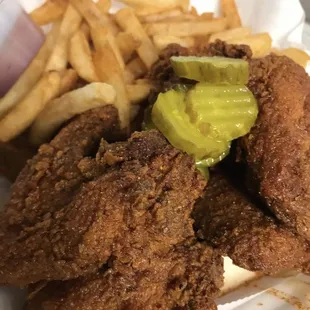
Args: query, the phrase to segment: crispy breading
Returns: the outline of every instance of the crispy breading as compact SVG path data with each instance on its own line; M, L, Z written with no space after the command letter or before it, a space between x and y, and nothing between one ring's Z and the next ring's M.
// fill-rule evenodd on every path
M242 139L242 148L251 181L251 185L255 185L254 190L259 193L275 216L288 226L294 228L298 233L310 240L310 117L310 78L303 68L287 57L271 55L261 59L250 60L250 76L249 87L258 100L259 108L259 114L256 124L248 136Z
M220 172L218 172L212 175L206 191L204 199L197 204L194 214L196 220L196 224L200 231L201 237L220 250L224 255L228 255L236 265L249 270L262 272L268 274L274 274L284 270L296 267L300 268L309 257L307 253L308 244L304 238L298 236L293 232L281 225L270 215L265 214L259 207L258 201L253 200L249 195L236 186L236 180L231 181Z
M80 205L83 201L83 194L87 194L86 182L93 178L97 171L95 160L89 157L95 154L102 137L117 131L118 121L117 111L112 105L104 108L90 111L78 117L59 133L50 144L41 146L36 156L28 162L13 186L11 197L0 217L0 282L23 285L43 279L58 279L75 277L96 270L105 253L97 253L97 249L83 249L83 244L88 242L86 236L92 222L91 214L92 210L87 210L87 203ZM88 258L93 256L93 260ZM95 261L95 265L90 264ZM82 194L78 195L82 190Z
M111 258L118 247L134 246L140 242L144 252L147 245L151 245L155 256L166 252L172 247L194 236L190 214L196 200L201 195L206 184L205 180L196 169L193 158L172 147L158 131L153 131L134 134L128 141L111 144L104 143L98 148L100 137L104 134L107 123L112 116L100 110L84 114L68 125L50 144L41 147L37 156L27 165L14 186L12 196L1 218L0 267L0 278L2 283L22 285L44 280L62 280L74 278L95 272ZM137 230L140 226L139 236L132 236ZM146 236L144 241L142 230Z
M194 241L190 241L183 245L172 248L167 252L156 255L150 254L151 247L128 246L133 241L128 238L129 244L114 253L109 265L108 269L86 278L62 282L51 282L29 300L28 310L118 310L123 309L130 310L181 309L210 310L217 309L216 304L208 297L217 296L223 280L223 271L222 258L211 249ZM141 235L140 239L145 239ZM120 242L124 244L125 240Z

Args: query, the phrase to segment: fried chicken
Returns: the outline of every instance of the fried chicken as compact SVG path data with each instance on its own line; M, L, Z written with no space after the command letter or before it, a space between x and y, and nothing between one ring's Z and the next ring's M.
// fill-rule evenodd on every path
M2 283L23 285L44 281L53 281L31 296L28 309L209 309L217 309L211 298L218 296L223 282L223 260L219 253L196 239L191 214L196 200L201 197L206 184L205 179L195 167L194 159L171 146L157 130L133 134L129 141L110 143L99 139L117 125L117 113L111 106L103 109L90 111L78 117L59 133L51 143L40 148L39 152L28 164L14 186L12 196L1 218L0 277Z
M107 270L95 274L89 277L65 282L51 282L30 300L27 309L32 310L111 310L124 309L128 310L175 309L194 309L209 310L218 309L210 297L217 295L219 288L222 284L222 278L223 270L221 258L211 249L194 241L190 241L180 246L175 247L169 251L158 255L153 255L151 245L144 248L126 246L123 252L120 246L120 250L115 252ZM125 240L131 242L131 235Z
M307 263L303 265L303 272L308 275L310 275L310 261L307 262Z
M102 295L102 300L110 300L112 308L116 301L112 297L112 292L118 292L135 304L139 298L142 308L153 300L157 303L163 298L172 305L185 305L195 299L197 303L218 292L222 282L223 266L221 256L205 245L196 243L191 214L195 202L202 194L207 182L195 167L193 158L172 147L158 131L135 133L128 141L109 144L104 141L99 145L100 137L105 135L107 127L110 131L116 119L115 111L110 108L88 112L78 117L59 133L49 145L44 145L22 173L14 186L12 196L1 218L0 263L0 278L2 283L24 285L40 281L67 280L84 276L85 280L77 280L78 285L89 287L94 299L98 296L93 290L94 280L109 295ZM180 287L173 287L173 279L181 281ZM129 281L138 282L128 290ZM149 280L149 291L142 291Z
M308 244L305 240L281 225L271 216L266 214L258 207L256 202L229 181L220 171L212 175L203 200L198 203L195 209L194 216L196 220L196 224L200 231L199 235L204 239L220 250L224 255L228 255L236 265L249 270L262 272L268 274L273 274L288 269L301 266L310 257L307 253L307 248ZM236 185L236 179L232 182Z
M250 76L249 87L258 100L259 108L259 115L255 126L251 131L249 135L242 139L241 145L243 150L245 162L248 168L248 172L251 188L254 184L254 191L260 194L272 212L286 225L295 229L301 235L310 240L310 107L310 78L303 68L285 56L281 57L275 55L271 55L261 59L250 60Z
M101 263L101 259L104 253L98 253L96 247L92 248L92 240L87 240L87 233L92 227L92 209L87 206L93 198L89 193L87 198L87 189L84 183L89 181L96 172L95 159L89 158L96 150L102 137L117 131L118 121L117 110L111 106L90 111L76 118L48 145L41 146L36 156L28 162L13 186L10 200L0 218L0 282L18 285L23 285L43 279L64 279L73 277L96 270ZM82 201L89 198L89 202Z

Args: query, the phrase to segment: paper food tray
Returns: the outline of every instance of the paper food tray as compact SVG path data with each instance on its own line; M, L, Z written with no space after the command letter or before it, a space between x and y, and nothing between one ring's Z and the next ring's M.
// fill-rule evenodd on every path
M233 265L230 259L225 258L225 283L224 292L227 293L216 301L219 306L219 310L229 310L236 309L241 310L264 309L291 310L295 309L304 310L310 310L310 277L303 275L294 275L286 274L281 277L273 278L246 271ZM285 48L289 46L293 46L305 49L310 49L310 45L305 45L302 41L305 18L305 15L299 0L236 0L244 26L250 26L254 32L269 32L273 39L274 45L278 47ZM0 287L0 310L21 310L23 306L26 294L25 291L10 287ZM192 4L197 8L199 12L214 12L219 15L219 0L191 0ZM9 183L0 176L0 209L9 196ZM45 0L19 0L28 12L42 4ZM309 28L308 42L310 43L310 28ZM114 11L118 7L114 5Z

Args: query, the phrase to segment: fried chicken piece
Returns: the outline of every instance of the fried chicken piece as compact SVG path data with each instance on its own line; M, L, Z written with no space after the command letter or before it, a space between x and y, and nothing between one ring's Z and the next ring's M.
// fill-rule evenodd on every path
M226 42L219 40L217 40L204 48L206 49L201 51L197 50L195 54L196 55L197 53L200 57L205 55L210 56L215 56L232 58L248 60L252 58L253 53L250 47L246 45L242 45L228 44Z
M113 259L109 264L109 269L86 278L62 282L51 282L42 290L29 300L27 310L115 310L124 309L129 310L176 309L194 309L209 310L218 309L210 297L217 295L223 280L223 267L221 257L211 249L194 241L190 241L183 245L174 247L170 251L157 255L153 255L152 245L129 247L133 240L129 234L126 240L119 240L122 244L129 241L123 252L121 247L113 253ZM139 226L136 236L138 239L134 242L139 242L139 234L144 234L143 226Z
M88 231L91 227L91 210L87 211L87 202L82 206L77 205L83 202L83 196L77 196L81 191L85 192L84 183L91 179L95 169L94 159L88 158L98 146L102 137L111 135L118 128L118 113L114 107L110 106L104 108L90 111L78 117L59 133L50 144L41 146L36 156L24 168L13 187L11 197L0 217L0 282L18 285L23 285L43 279L58 279L76 277L81 274L96 270L96 266L90 266L91 260L89 256L96 262L96 249L83 248L84 243L91 242L86 240ZM97 260L101 260L99 252Z
M95 158L86 157L96 153L96 147L111 117L104 109L84 114L68 125L50 144L41 147L39 153L25 168L14 187L12 197L1 219L0 258L0 282L20 285L32 283L42 280L65 280L95 272L110 259L116 247L124 247L121 241L126 239L128 234L133 234L139 226L143 225L138 237L130 246L144 248L143 237L157 255L168 252L172 246L194 236L190 215L195 202L202 193L206 183L195 167L194 160L189 156L173 148L158 131L137 133L127 142L111 144L102 144Z
M303 265L303 273L308 274L306 275L310 275L310 261L307 262L307 263Z
M249 135L242 139L241 145L243 150L245 162L248 168L250 184L254 187L254 191L260 194L272 212L286 225L295 229L301 235L310 240L310 113L310 78L303 68L285 56L270 55L262 59L255 59L250 61L250 78L249 87L258 100L260 112L256 123Z
M307 241L276 222L271 216L267 215L257 207L257 204L237 187L232 185L228 179L220 172L215 173L217 174L212 175L206 191L204 199L197 205L194 213L194 217L200 230L199 234L224 254L228 255L233 260L236 265L249 270L263 272L267 274L272 274L295 267L300 267L307 259Z

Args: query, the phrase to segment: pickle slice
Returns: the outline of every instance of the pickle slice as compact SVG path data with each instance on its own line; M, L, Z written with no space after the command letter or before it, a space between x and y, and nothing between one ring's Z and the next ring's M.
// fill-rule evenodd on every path
M247 134L255 123L258 113L258 106L255 97L246 86L230 85L212 85L204 83L200 83L187 93L186 100L186 111L188 114L192 123L197 126L203 135L207 135L215 138L231 141Z
M244 60L240 59L236 59L220 57L208 57L180 56L178 57L174 56L170 59L174 70L177 75L181 77L201 82L205 82L215 84L223 84L244 85L248 83L249 77L249 69L248 62Z
M230 142L226 150L222 153L216 158L210 158L212 157L202 159L196 161L196 165L197 169L199 167L202 169L206 167L211 167L215 166L215 165L223 160L229 154L231 145Z
M156 126L163 134L173 146L184 151L189 154L194 156L197 160L208 157L216 159L229 147L229 143L226 141L201 134L199 128L194 124L190 122L189 115L185 111L185 102L184 102L186 94L179 91L171 90L165 93L161 93L153 107L152 114L152 120Z
M208 167L204 166L200 166L200 165L196 163L196 169L199 170L206 180L209 180L210 176L210 173Z

